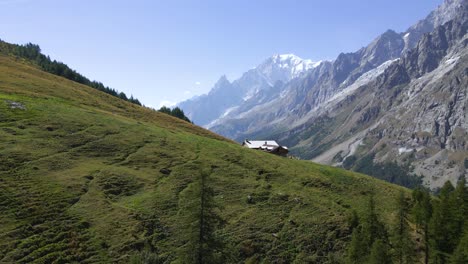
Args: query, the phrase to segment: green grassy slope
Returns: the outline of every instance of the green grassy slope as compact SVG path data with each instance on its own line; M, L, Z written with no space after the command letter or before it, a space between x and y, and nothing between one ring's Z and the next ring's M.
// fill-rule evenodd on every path
M227 224L219 231L234 256L233 262L268 263L286 263L327 262L330 254L341 256L350 237L346 218L352 209L362 211L369 194L373 191L380 211L387 222L392 219L395 198L401 188L369 177L343 170L302 161L286 159L247 149L203 129L169 116L128 103L87 87L43 72L25 63L6 56L0 56L0 263L91 263L128 262L130 256L143 249L145 244L152 244L160 257L168 262L177 261L184 235L177 226L182 221L180 193L199 177L201 169L210 174L210 184L215 192L214 200L222 206L221 215ZM12 108L12 101L24 105L25 109ZM248 194L253 198L253 203L247 203Z

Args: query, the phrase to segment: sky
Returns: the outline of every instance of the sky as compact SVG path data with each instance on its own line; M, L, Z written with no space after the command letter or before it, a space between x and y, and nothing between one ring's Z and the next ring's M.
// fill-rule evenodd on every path
M221 75L225 75L232 81L274 54L292 53L304 59L321 60L332 60L342 52L353 52L364 46L389 28L401 33L441 4L442 0L244 0L46 0L0 0L0 39L12 43L22 44L30 42L40 45L43 52L52 58L61 61L91 79L99 81L110 87L134 96L148 106L157 108L163 105L172 105L183 100L208 92Z

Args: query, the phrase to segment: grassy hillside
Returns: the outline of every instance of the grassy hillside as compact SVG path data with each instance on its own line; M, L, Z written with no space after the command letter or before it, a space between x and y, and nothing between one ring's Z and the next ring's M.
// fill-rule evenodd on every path
M209 175L209 183L214 191L214 200L225 223L217 232L224 242L232 262L265 263L324 263L341 257L350 238L350 231L346 220L352 209L362 212L369 195L374 192L379 211L388 225L394 214L396 196L402 188L356 173L303 161L291 160L247 149L201 128L175 118L117 99L99 91L41 71L32 66L7 56L0 56L0 263L128 263L130 258L149 248L165 263L180 262L179 251L184 248L186 234L180 226L191 221L184 214L187 190L203 173Z

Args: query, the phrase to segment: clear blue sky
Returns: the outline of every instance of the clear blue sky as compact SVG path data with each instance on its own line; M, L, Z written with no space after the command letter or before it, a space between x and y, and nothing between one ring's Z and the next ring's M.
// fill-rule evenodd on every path
M64 62L86 76L138 98L146 105L157 107L164 101L176 102L208 91L221 75L226 74L230 80L239 77L241 73L255 66L273 54L290 53L314 60L333 59L341 52L349 52L357 50L388 29L403 31L441 4L442 0L238 0L125 0L0 0L0 38L9 42L22 44L32 42L40 45L43 51L54 59Z

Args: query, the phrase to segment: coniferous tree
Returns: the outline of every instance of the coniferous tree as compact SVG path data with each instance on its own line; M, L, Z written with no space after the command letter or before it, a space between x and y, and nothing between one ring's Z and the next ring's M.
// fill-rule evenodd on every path
M439 263L443 264L448 262L450 254L452 253L456 246L456 239L459 234L456 234L457 226L456 222L454 221L455 217L455 213L453 197L452 192L453 194L454 188L453 186L448 180L440 191L439 200L434 200L434 211L431 220L430 225L432 256L434 263Z
M370 254L369 259L367 262L369 264L390 264L393 262L389 253L388 246L385 242L380 239L378 239L373 243Z
M353 229L352 238L350 244L348 248L347 257L347 263L352 264L356 264L363 263L368 253L368 249L366 244L365 243L360 226L357 227Z
M169 108L165 106L162 106L158 111L178 118L191 123L191 121L186 117L184 112L183 111L183 110L178 107L173 108L172 110Z
M410 231L410 227L408 221L409 205L406 199L405 195L403 191L401 191L397 199L397 207L398 209L397 216L393 230L392 242L396 258L396 262L401 264L406 263L413 263L414 259L414 251L415 245L411 238Z
M162 106L158 111L163 113L171 115L171 109L165 106Z
M210 186L207 173L201 172L198 179L187 187L181 194L179 216L181 220L179 224L181 233L183 232L182 236L185 242L180 253L181 258L183 263L192 263L196 264L213 263L222 263L222 254L223 246L221 241L215 232L223 222L217 211L220 210L214 200L214 194L213 190Z
M468 230L465 229L464 235L460 241L452 256L451 255L450 263L453 264L464 264L468 263Z
M360 222L358 214L357 214L356 210L352 210L351 214L349 215L348 222L351 231L352 231L357 227L359 226Z
M183 110L178 107L174 107L176 108L172 109L171 114L176 117L180 119L184 120L188 122L190 122L190 120L186 117L184 112L183 111Z
M454 220L454 234L456 235L454 238L454 244L458 244L462 237L464 232L468 231L466 228L468 224L468 189L466 185L466 179L463 175L458 182L456 187L452 195L453 195L452 199L454 212L453 214Z
M429 225L432 215L433 207L432 209L431 197L430 193L425 189L419 188L414 190L412 196L414 205L413 208L413 213L417 228L421 231L423 235L424 251L424 263L427 264L429 263L430 251L430 241Z
M386 243L388 242L388 237L387 232L383 223L379 219L379 217L376 211L375 204L374 196L372 194L369 199L368 205L365 216L363 218L362 226L363 238L368 249L370 249L372 245L376 239L380 239Z
M363 219L359 226L354 228L351 242L348 248L348 255L347 257L348 263L364 263L370 258L369 253L374 245L375 241L379 240L380 242L385 244L385 249L388 250L388 236L387 231L383 223L379 221L379 217L376 211L375 204L374 196L372 194L369 198L368 205L364 216L357 219ZM380 243L378 246L380 247Z

